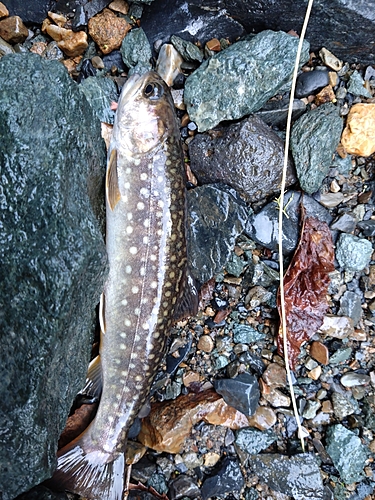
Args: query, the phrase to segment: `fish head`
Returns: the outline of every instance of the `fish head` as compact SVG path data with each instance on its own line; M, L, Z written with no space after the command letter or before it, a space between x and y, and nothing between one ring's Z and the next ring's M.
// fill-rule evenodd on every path
M161 147L168 135L175 134L178 129L174 112L174 105L167 85L157 73L151 71L142 75L134 74L128 79L123 88L120 96L113 131L117 150L128 156L137 157L150 153L154 153L155 149Z

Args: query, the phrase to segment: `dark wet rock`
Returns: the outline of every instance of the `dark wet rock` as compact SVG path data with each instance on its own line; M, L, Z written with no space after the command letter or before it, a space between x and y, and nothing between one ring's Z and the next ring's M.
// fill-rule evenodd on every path
M151 493L146 491L132 490L131 490L128 496L128 499L132 500L157 500L161 497L157 497Z
M344 232L349 233L353 232L355 228L357 223L357 219L352 215L348 213L345 213L341 215L332 223L331 228L332 230L336 230Z
M87 3L87 1L85 0L57 0L54 4L50 10L53 12L64 14L68 14L74 12L78 7L81 4Z
M323 486L319 468L315 456L307 453L289 457L277 454L270 454L252 455L249 460L249 466L254 473L259 477L260 482L264 483L272 489L278 492L292 496L296 500L323 500Z
M259 375L262 375L266 367L262 359L255 354L248 351L246 351L239 356L238 360L246 365L247 365Z
M97 72L97 70L93 65L90 59L85 59L82 63L79 76L78 75L77 82L80 83L85 79L91 77L95 77Z
M233 330L233 339L235 343L243 343L248 344L265 338L264 334L252 327L248 325L236 324Z
M85 2L84 8L87 19L90 19L100 12L106 7L108 6L111 1L112 0L90 0L92 1Z
M249 262L248 268L245 275L244 280L244 284L251 286L255 286L259 285L266 288L279 281L279 273L270 267L265 264L265 263L261 261L256 264Z
M279 206L276 200L268 204L256 214L250 216L244 232L250 236L253 240L265 247L275 251L278 251L278 228ZM283 220L283 252L287 255L294 251L297 245L299 237L300 221L300 211L301 193L296 191L290 191L285 194L284 201L284 210L287 215ZM329 223L333 220L328 211L312 198L307 195L303 195L303 204L305 211L307 217L310 216Z
M236 437L235 444L245 452L249 454L257 454L262 451L269 447L271 444L277 440L277 435L273 431L269 430L261 431L255 428L249 427L236 431Z
M24 23L41 24L46 17L48 12L54 4L54 0L37 0L30 2L23 0L4 0L4 4L8 9L10 17L16 15L20 17Z
M242 273L242 272L245 266L246 268L247 263L234 253L232 253L229 260L228 261L225 266L228 273L236 277L239 277Z
M202 186L188 191L187 195L188 207L188 251L192 274L199 284L203 284L223 269L235 244L236 239L241 233L247 221L250 212L249 208L238 195L235 190L224 185L217 185ZM210 250L202 252L202 247Z
M228 127L221 127L209 133L199 134L189 143L189 150L192 170L200 183L225 182L246 196L250 202L258 201L267 196L279 192L282 172L284 149L283 141L257 116L252 116L238 123L233 124ZM291 185L296 181L295 170L289 162L286 184Z
M43 486L38 486L25 493L18 496L16 500L68 500L66 493L62 492L54 492Z
M350 77L349 80L347 89L350 93L356 95L354 96L359 96L367 98L371 98L372 94L364 87L364 81L360 74L359 74L357 70L355 70Z
M74 16L72 20L72 30L74 31L78 31L82 30L85 26L87 26L88 19L85 11L83 6L82 5L78 5L75 9Z
M285 95L282 99L272 99L265 104L260 110L255 113L258 116L268 125L274 127L284 130L286 126L287 117L289 106L289 95ZM294 99L292 113L292 121L296 120L306 111L306 105L301 99Z
M111 105L111 100L117 102L118 98L118 94L116 86L110 78L98 77L88 77L79 85L79 89L81 90L92 107L99 121L111 124L113 125L115 113L110 107Z
M361 296L358 295L358 293L351 291L346 291L343 295L340 300L340 308L338 314L344 316L350 317L353 321L353 325L356 326L358 323L362 315L362 305Z
M321 70L316 69L313 71L303 72L298 76L296 84L296 89L295 94L297 98L302 98L314 93L316 91L321 89L329 84L329 75L327 69Z
M342 481L348 484L359 481L364 477L362 472L369 454L368 448L362 444L360 438L340 424L328 428L327 433L327 451L340 475Z
M217 392L222 395L224 400L228 405L233 407L245 414L245 415L250 416L254 413L257 407L260 395L258 382L255 376L251 375L250 373L244 372L239 375L235 378L229 379L219 379L213 382L214 387Z
M296 168L299 181L303 190L310 194L316 192L321 186L324 179L328 173L332 161L332 157L340 140L343 124L342 120L339 115L337 107L331 103L327 103L306 113L294 123L291 136L291 148Z
M371 242L365 239L362 239L350 234L343 234L340 235L336 245L336 257L341 267L342 267L346 270L355 271L361 271L369 264L373 250Z
M169 42L171 35L175 35L192 42L199 40L203 45L212 38L228 38L232 41L245 34L245 31L240 23L228 16L225 10L216 8L207 10L200 0L195 0L191 1L179 0L172 1L168 0L164 0L161 2L155 2L149 7L145 8L142 18L142 26L146 33L151 45L160 40L163 43Z
M91 198L96 214L103 213L102 187L105 165L105 149L100 137L100 124L74 82L60 63L45 60L34 54L13 54L0 59L0 162L2 166L1 209L1 309L7 313L1 316L2 347L0 396L2 401L0 421L0 489L3 493L3 500L7 500L50 477L56 464L57 441L64 426L73 399L83 384L91 348L91 332L95 311L105 279L106 255L104 243L90 203ZM41 113L47 104L48 112Z
M152 56L151 47L143 29L141 28L137 28L131 30L123 39L120 51L125 64L129 69L129 75L136 73L143 74L151 69L151 65L150 60Z
M176 36L172 34L171 42L175 48L181 55L185 61L192 62L202 62L203 58L203 54L201 50L193 43Z
M358 222L358 226L361 230L364 236L369 237L375 236L375 220L369 219L371 220L362 221Z
M169 354L166 359L166 369L167 373L173 376L177 370L179 366L185 359L190 351L192 344L192 338L191 334L185 344L178 348L178 354L177 358L175 355ZM175 352L172 354L176 354Z
M123 60L120 50L115 50L110 53L102 57L103 62L106 70L111 70L112 67L115 66L118 68L119 72L125 71L126 67Z
M192 498L196 498L200 496L200 490L193 478L189 476L181 474L169 484L170 488L169 493L171 500L179 500L185 497Z
M163 473L158 472L154 472L147 482L147 486L150 487L154 488L158 493L162 494L166 494L168 491L168 487L166 479Z
M205 480L201 488L202 499L207 500L212 497L223 497L226 493L233 492L240 492L244 484L244 479L241 470L237 461L227 458L225 458L219 471L214 475Z
M146 483L156 471L157 465L153 462L151 462L147 456L144 456L136 463L132 466L131 477L136 481L140 481Z
M184 99L190 118L197 123L199 131L204 131L214 127L223 120L234 120L257 111L291 79L293 71L298 39L282 32L264 31L249 39L243 40L232 45L208 59L191 75L187 78L184 93ZM306 62L309 56L309 44L305 41L301 57L301 63Z

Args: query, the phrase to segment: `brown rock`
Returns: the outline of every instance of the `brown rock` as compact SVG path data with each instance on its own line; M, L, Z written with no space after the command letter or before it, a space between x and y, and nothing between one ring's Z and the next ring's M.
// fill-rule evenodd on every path
M336 99L335 94L331 85L328 85L322 89L316 96L314 101L317 106L319 106L325 103L330 102L335 102Z
M58 46L67 56L71 57L75 57L83 54L88 46L87 38L87 34L83 31L79 31L77 32L71 32L71 35L58 42Z
M194 384L199 383L200 379L200 375L197 373L192 371L188 371L184 373L183 378L183 383L185 387L189 388L191 384Z
M274 407L276 408L283 407L289 407L291 402L289 397L285 395L278 389L273 389L272 388L269 394L262 393L263 397Z
M9 12L6 6L1 2L0 3L0 19L5 17L9 16Z
M212 38L214 39L209 40L206 44L207 49L212 51L217 52L221 50L221 48L220 41L216 38Z
M319 379L322 372L322 369L320 365L310 371L307 376L313 380L317 380Z
M214 342L210 336L208 335L202 335L199 340L197 345L198 349L208 353L212 351L214 347Z
M52 12L48 12L48 14L49 18L55 22L58 26L63 27L67 22L67 18L64 16L63 15Z
M329 353L328 349L325 345L318 341L313 341L310 347L310 353L309 353L311 357L320 363L324 365L327 365L329 361Z
M331 401L327 400L324 400L322 404L321 411L324 413L329 413L329 414L333 413L333 407Z
M369 103L359 103L352 106L347 118L347 125L343 132L341 140L342 143L348 153L366 157L375 152L375 104Z
M89 33L99 47L103 54L107 54L115 50L120 48L122 41L126 34L131 28L131 26L125 19L117 17L110 9L104 9L103 11L92 18L88 22Z
M47 46L47 42L35 42L30 49L30 52L40 55L43 53Z
M265 383L270 387L282 387L286 385L286 369L277 363L272 363L268 365L268 366L262 376Z
M129 440L128 441L126 447L126 464L129 465L136 463L143 457L147 450L146 447L136 442Z
M260 406L258 406L255 412L252 416L248 418L249 425L257 428L262 431L266 430L272 427L276 422L277 418L275 412L271 408Z
M23 43L26 39L29 33L26 27L19 16L13 16L0 20L0 37L6 41L12 44Z
M108 7L112 10L118 12L125 15L128 14L129 8L129 7L128 3L124 0L115 0L111 2Z
M45 23L45 30L50 37L55 41L58 42L67 38L71 36L73 32L72 30L66 29L56 25L48 23Z
M180 452L186 438L190 435L193 425L202 420L208 423L229 427L232 429L237 429L248 426L248 419L241 413L226 404L221 397L214 390L208 390L197 394L191 393L178 397L176 400L164 402L153 403L150 415L142 420L142 427L138 439L143 444L159 452L178 453Z

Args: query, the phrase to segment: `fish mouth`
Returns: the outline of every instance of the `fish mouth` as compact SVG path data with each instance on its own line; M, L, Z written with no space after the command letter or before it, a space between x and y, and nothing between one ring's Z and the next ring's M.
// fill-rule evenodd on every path
M119 106L123 106L130 100L135 96L139 89L142 85L144 75L136 74L132 74L125 83L122 89L119 102Z

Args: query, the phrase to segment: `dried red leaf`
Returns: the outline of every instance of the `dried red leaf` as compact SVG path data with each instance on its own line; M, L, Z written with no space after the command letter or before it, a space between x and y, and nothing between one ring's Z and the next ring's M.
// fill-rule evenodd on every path
M330 280L328 274L334 270L334 249L330 230L327 224L312 217L307 217L304 222L298 247L284 277L285 309L286 316L287 342L290 366L294 370L301 344L311 338L323 323L323 318L328 308L327 298L326 297ZM277 339L278 352L283 356L283 340L281 326ZM281 316L280 297L278 297L278 309Z

